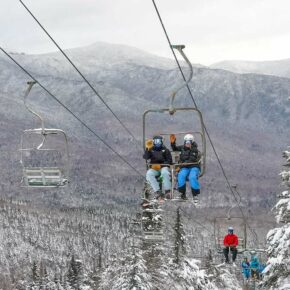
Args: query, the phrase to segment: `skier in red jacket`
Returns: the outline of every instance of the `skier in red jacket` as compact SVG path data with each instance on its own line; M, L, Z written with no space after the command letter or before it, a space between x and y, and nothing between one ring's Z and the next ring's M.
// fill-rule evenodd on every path
M224 262L229 263L229 250L231 250L232 254L232 259L233 263L235 262L237 254L238 239L237 235L234 234L234 229L231 227L228 228L228 233L224 238L224 245L225 247L223 251L226 261Z

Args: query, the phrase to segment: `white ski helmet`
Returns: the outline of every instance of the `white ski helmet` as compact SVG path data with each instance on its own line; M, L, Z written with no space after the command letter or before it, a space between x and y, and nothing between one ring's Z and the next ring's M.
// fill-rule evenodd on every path
M235 231L234 230L234 228L230 226L229 228L228 226L228 231L231 232Z
M184 137L184 142L189 142L193 143L194 141L194 136L191 134L186 134Z

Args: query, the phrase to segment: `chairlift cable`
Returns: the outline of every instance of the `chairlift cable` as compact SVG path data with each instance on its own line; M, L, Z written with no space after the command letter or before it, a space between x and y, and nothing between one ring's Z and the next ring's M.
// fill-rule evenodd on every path
M116 155L125 163L139 175L143 178L144 178L143 174L130 163L114 149L101 137L83 121L70 109L63 103L54 95L47 89L30 73L21 65L8 53L1 47L0 46L0 50L11 60L23 71L33 80L49 95L63 107L67 111L85 127L106 146Z
M213 150L218 162L229 189L235 200L238 205L239 208L245 223L249 226L248 227L254 235L254 236L258 236L250 226L241 207L238 203L238 200L232 189L231 185L229 181L223 166L215 148L215 147L208 131L204 123L204 128ZM184 81L186 82L186 79L180 64L173 49L172 44L169 37L163 21L160 14L159 10L155 2L155 0L152 0L154 7L167 40L170 48ZM186 84L186 86L193 102L196 109L198 109L197 105L190 88L188 84ZM237 191L237 195L241 198L240 194Z
M18 0L37 23L46 34L60 51L63 55L69 62L83 79L93 91L97 96L104 104L107 108L113 115L127 132L135 141L139 146L141 144L140 143L133 134L121 120L96 90L83 74L77 67L74 63L67 55L64 51L52 37L44 27L29 9L23 2L24 1Z
M206 231L212 235L213 235L213 231L209 229L203 224L199 222L194 219L192 219L191 222L195 223L206 230ZM183 209L180 207L178 208L185 214L187 214L187 212Z

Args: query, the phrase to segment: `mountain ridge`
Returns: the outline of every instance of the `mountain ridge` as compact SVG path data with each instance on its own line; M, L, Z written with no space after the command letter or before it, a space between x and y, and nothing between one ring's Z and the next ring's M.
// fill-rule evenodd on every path
M231 71L237 73L243 73L241 74L250 73L270 75L277 75L275 76L290 78L290 58L286 59L277 60L269 61L255 61L233 60L226 60L219 62L213 64L209 66L211 68L222 69Z

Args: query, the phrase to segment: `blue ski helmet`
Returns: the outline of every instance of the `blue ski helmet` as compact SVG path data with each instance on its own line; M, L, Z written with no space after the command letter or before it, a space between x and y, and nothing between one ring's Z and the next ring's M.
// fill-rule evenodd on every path
M228 233L233 234L234 230L233 227L228 227Z

